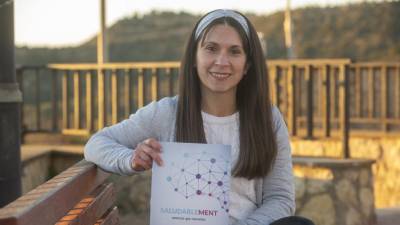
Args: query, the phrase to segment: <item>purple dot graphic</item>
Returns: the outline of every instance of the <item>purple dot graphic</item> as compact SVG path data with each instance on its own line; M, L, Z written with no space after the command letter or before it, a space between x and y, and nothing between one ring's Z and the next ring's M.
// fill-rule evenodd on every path
M229 209L226 209L226 212L229 212Z
M164 178L172 187L174 191L181 194L182 198L187 199L194 197L204 198L205 197L214 199L219 202L219 206L225 211L228 207L227 195L228 191L225 189L229 188L224 178L229 174L230 164L223 156L213 153L203 151L203 152L194 153L184 152L182 154L184 161L178 163L172 162L167 165L171 165L171 170L168 175Z

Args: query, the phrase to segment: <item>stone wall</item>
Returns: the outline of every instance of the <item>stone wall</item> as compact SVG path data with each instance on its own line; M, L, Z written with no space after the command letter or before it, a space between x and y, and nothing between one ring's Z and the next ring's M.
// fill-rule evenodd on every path
M371 164L374 162L370 160L350 160L317 158L294 158L294 169L296 193L296 215L304 216L313 220L315 224L332 225L340 224L345 225L370 225L375 224L376 220L374 204L373 186Z
M112 175L109 179L109 181L114 183L115 185L117 196L117 200L116 200L120 215L121 223L123 225L131 225L133 220L135 225L149 225L149 220L151 184L151 172L144 172L144 173L129 177L125 176Z
M50 153L44 153L28 159L22 162L22 173L21 177L22 189L22 193L25 193L33 189L43 183L49 179L50 157Z
M22 180L21 178L22 186L22 193L26 193L31 190L65 170L74 164L82 159L82 154L76 154L68 153L53 151L43 152L39 154L24 160L22 163Z
M375 205L377 208L398 206L400 205L400 179L398 179L398 174L400 174L400 137L396 138L392 137L388 137L384 138L351 138L350 142L351 156L353 158L364 158L377 160L373 166ZM328 140L310 141L306 140L292 139L291 143L294 156L295 155L341 157L341 140Z

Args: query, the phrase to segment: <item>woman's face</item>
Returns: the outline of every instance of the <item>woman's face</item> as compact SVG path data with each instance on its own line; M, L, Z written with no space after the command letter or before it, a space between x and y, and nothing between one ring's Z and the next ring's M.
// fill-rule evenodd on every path
M224 24L218 24L211 28L207 34L202 44L200 40L197 47L196 62L196 66L199 78L201 81L201 91L203 97L210 96L215 96L215 94L226 94L235 96L238 84L246 72L246 56L241 39L237 31L232 26Z

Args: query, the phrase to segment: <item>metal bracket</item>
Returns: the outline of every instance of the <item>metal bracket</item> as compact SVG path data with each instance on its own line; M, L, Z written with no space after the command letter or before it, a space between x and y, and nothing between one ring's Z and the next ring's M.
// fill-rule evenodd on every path
M0 83L0 103L9 103L22 102L22 94L19 88L19 84L17 83Z

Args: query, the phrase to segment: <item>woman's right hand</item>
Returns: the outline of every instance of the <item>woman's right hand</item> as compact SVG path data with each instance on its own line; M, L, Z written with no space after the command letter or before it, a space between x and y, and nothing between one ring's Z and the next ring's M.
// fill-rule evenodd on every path
M135 150L133 153L133 159L131 165L133 170L137 171L141 171L151 169L153 161L154 161L158 164L156 165L162 166L163 162L161 156L161 146L159 142L155 139L154 138L150 138L145 140L137 145Z

